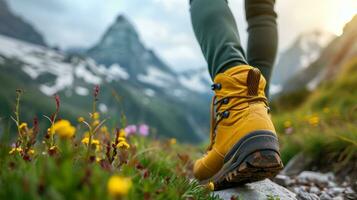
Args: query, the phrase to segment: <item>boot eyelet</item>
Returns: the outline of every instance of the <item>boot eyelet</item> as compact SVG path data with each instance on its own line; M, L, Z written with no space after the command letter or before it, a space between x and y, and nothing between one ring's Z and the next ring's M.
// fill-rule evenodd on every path
M222 118L228 118L230 113L228 112L230 111L224 111L222 114Z
M223 104L228 104L229 100L230 99L227 98L223 99Z
M270 114L271 112L271 108L269 107L267 107L267 113Z
M222 87L220 83L215 83L211 85L211 89L214 90L220 90Z

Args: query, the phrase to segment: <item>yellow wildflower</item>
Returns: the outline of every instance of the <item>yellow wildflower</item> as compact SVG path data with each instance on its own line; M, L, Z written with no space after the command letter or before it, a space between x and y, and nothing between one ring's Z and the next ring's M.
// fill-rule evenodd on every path
M100 121L99 120L95 120L92 124L93 127L97 127L100 123Z
M57 122L56 122L53 127L55 133L57 134L62 138L72 138L76 130L75 127L72 126L68 120L61 120Z
M118 140L118 142L122 141L126 141L126 138L124 137L119 137Z
M177 143L177 140L175 138L171 138L169 142L170 142L171 145L173 145Z
M118 148L122 148L126 149L130 148L130 145L124 140L122 141L120 141L117 145L116 147Z
M35 150L34 149L30 149L28 152L29 155L33 155L35 152Z
M324 113L327 114L331 111L330 110L328 107L325 107L323 110Z
M120 129L119 133L119 137L124 137L125 139L126 133L124 129Z
M22 129L27 128L28 124L27 126L27 123L21 123L19 127L19 129Z
M108 191L111 196L115 196L115 197L119 196L123 196L127 194L132 186L132 182L130 178L127 178L119 176L112 176L108 181L107 185Z
M318 125L320 120L318 116L313 116L311 117L310 117L309 121L310 125L315 126L317 126Z
M49 135L54 135L55 133L54 128L49 128L48 127L47 132Z
M101 144L100 143L99 140L95 139L92 139L92 144L97 145Z
M284 122L284 127L286 128L290 128L292 125L291 121L288 120Z
M108 132L108 128L106 126L102 126L100 129L101 132L106 133Z
M86 120L82 117L80 117L77 119L79 123L81 123L85 121Z
M81 142L86 145L88 145L89 141L89 137L84 137ZM99 140L95 139L92 138L91 144L94 145L99 145L100 144Z
M80 141L84 144L88 144L89 142L89 137L85 137Z
M96 112L92 114L92 118L96 120L99 119L100 115L98 112Z
M23 151L21 147L16 147L18 148L15 147L13 148L9 151L9 154L13 154L17 152L20 153Z
M214 191L214 183L213 182L209 182L208 185L208 189L212 191Z

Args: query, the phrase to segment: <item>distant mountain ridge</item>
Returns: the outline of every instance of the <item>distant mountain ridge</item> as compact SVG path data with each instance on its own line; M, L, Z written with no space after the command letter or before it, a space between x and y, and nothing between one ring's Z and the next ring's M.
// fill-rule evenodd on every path
M15 38L35 44L43 46L46 46L46 43L42 35L38 33L38 31L31 25L18 16L14 15L10 10L6 1L4 0L0 0L0 34Z
M164 63L162 62L152 50L146 48L140 40L139 36L136 30L130 21L123 15L119 15L116 20L107 30L101 38L99 42L87 51L86 55L91 57L96 60L99 64L103 64L108 66L114 63L117 63L125 67L128 71L130 75L133 75L147 72L148 66L154 66L166 73L173 75L173 71Z
M306 68L295 75L288 81L283 85L282 93L288 94L288 93L304 89L312 90L316 88L321 82L333 79L339 74L343 66L347 61L357 57L357 15L355 15L351 21L346 24L342 36L337 37L328 44L323 50L318 58Z
M62 117L74 120L80 115L86 116L91 105L91 91L95 84L101 85L101 102L98 108L103 112L117 117L122 109L126 113L128 123L148 123L152 128L153 133L160 137L173 137L183 141L194 142L202 141L208 132L209 108L209 85L204 89L198 90L194 88L198 81L204 81L204 86L207 82L203 79L195 77L202 77L202 72L188 76L173 71L156 56L154 52L148 49L140 42L138 33L125 17L119 16L115 22L104 35L98 44L89 50L83 50L84 54L62 52L24 40L20 40L0 34L0 68L2 72L0 76L0 84L7 88L0 92L0 117L5 117L11 114L12 101L15 89L20 88L27 90L24 109L25 115L24 119L29 119L35 115L48 114L52 108L50 96L57 93L62 97ZM118 97L123 102L117 103ZM92 58L87 54L91 54Z
M0 117L6 117L11 115L15 88L20 88L26 91L25 95L28 99L23 101L33 106L26 106L23 110L27 115L22 119L27 119L39 112L40 116L51 111L51 95L60 93L63 110L61 116L72 120L81 115L86 116L91 106L91 99L92 89L96 84L101 86L99 110L109 115L117 117L122 108L129 123L147 123L152 127L152 131L161 137L174 137L182 141L197 142L205 138L203 134L208 130L208 99L204 98L198 93L192 92L183 87L176 89L163 88L146 84L137 85L131 82L129 73L117 63L107 67L97 64L92 58L68 55L48 48L35 45L0 35L0 67L1 71L0 84L4 87L0 94ZM123 100L120 104L116 101L118 97Z
M271 81L271 84L275 86L280 88L291 78L299 72L303 70L307 67L319 57L322 50L335 36L329 33L317 30L312 31L300 34L294 42L286 50L282 52L279 56L278 62L274 68ZM277 91L273 91L273 95L280 91L278 89Z

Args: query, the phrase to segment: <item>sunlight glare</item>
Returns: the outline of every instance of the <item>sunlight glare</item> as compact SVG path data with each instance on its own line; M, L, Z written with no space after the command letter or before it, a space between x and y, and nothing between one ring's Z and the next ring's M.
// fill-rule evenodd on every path
M350 21L353 17L353 16L357 14L357 1L355 0L335 0L331 7L331 15L329 15L326 26L327 31L331 32L339 36L343 33L343 29L346 23Z

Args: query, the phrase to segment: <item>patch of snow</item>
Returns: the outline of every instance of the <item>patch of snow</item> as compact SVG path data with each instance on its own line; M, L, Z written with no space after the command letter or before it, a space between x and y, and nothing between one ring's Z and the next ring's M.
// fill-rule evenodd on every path
M102 78L96 74L100 69L103 73L98 73L104 75L108 74L108 71L104 66L98 67L93 59L90 58L82 59L75 57L71 58L70 62L66 61L66 55L48 48L28 43L4 36L0 36L0 54L5 57L17 59L23 63L22 70L33 79L37 78L42 74L52 74L56 77L54 81L40 85L40 90L47 95L52 95L68 87L72 87L75 79L74 76L90 84L98 85L102 83ZM113 73L118 77L118 70L114 70ZM125 74L121 76L125 77Z
M105 74L107 71L107 70L106 66L101 64L102 65L98 65L96 69L97 72L101 74Z
M87 96L89 94L89 90L87 88L79 86L78 85L75 89L76 94L80 95L81 96Z
M316 60L317 60L320 55L320 51L316 50L314 51L312 51L308 53L302 55L300 59L300 65L302 68L306 68L312 64L310 63L312 63Z
M47 84L44 84L40 85L40 91L49 96L51 96L66 88L71 86L73 82L74 78L72 75L73 74L68 74L68 76L62 77L58 77L55 82L55 84L51 86Z
M277 94L282 91L282 86L281 85L271 84L269 88L269 92L272 96L273 95Z
M87 70L86 65L85 65L82 63L80 63L75 69L75 73L76 77L81 78L86 82L91 84L96 85L101 84L102 81L101 78L93 74L91 71Z
M129 75L124 68L122 68L119 64L115 63L116 64L111 65L108 69L106 73L106 79L109 83L110 82L114 80L118 80L121 79L125 80L129 79L130 76Z
M319 31L315 31L307 34L304 34L299 44L300 48L302 51L302 53L300 61L300 66L302 69L307 67L319 57L322 50L335 36L332 34L324 32Z
M309 91L310 91L314 90L325 76L326 74L326 70L323 70L319 72L306 86Z
M193 76L189 77L189 78L184 76L180 76L178 79L181 84L188 89L196 92L203 93L207 93L205 92L209 91L209 86L203 83L201 77L199 76Z
M72 71L73 70L73 66L67 63L61 61L61 59L64 59L64 56L50 49L36 45L28 43L4 36L0 36L0 54L6 57L11 58L18 59L24 63L22 70L26 73L32 78L36 78L43 73L48 73L53 74L57 77L53 85L45 84L41 85L40 89L44 94L48 95L52 95L65 88L72 85L74 79Z
M24 65L22 69L25 73L29 75L31 79L35 79L40 75L39 71L35 69L29 65Z
M105 104L101 103L100 103L98 107L99 111L103 113L107 113L108 112L108 108Z
M152 97L155 95L155 91L151 89L148 88L144 90L144 92L147 96Z
M144 74L139 74L137 77L138 80L142 82L164 88L168 86L168 85L174 78L173 76L167 73L166 73L154 66L149 66L147 72L147 74L143 75Z

